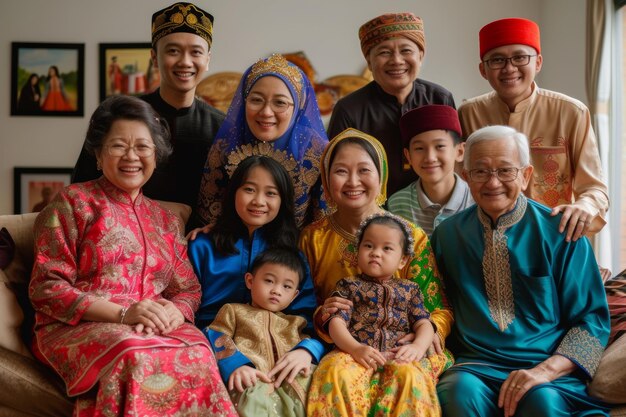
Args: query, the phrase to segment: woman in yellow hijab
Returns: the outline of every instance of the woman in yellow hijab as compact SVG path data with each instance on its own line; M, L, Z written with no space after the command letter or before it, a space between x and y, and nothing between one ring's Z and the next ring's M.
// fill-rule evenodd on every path
M321 338L331 342L324 325L332 312L350 307L351 301L338 297L329 297L341 278L358 275L356 233L361 222L374 213L383 211L388 173L387 160L384 149L377 139L355 129L347 129L335 137L326 148L322 156L321 165L322 182L327 203L333 209L332 213L306 227L301 233L300 246L309 262L316 292L319 308L315 316L315 326ZM424 296L424 305L431 314L431 320L436 326L436 335L429 358L424 360L423 381L417 383L419 390L422 383L434 387L433 376L436 377L452 363L452 356L444 347L444 342L449 333L453 321L452 314L447 305L431 248L426 235L420 228L413 227L414 256L399 273L399 278L410 279L418 284ZM377 407L378 404L365 404L352 398L343 398L339 393L343 384L352 384L356 378L363 378L354 372L344 373L318 369L323 378L312 385L309 394L308 415L326 415L334 410L343 415L356 415L365 407ZM377 371L362 368L363 372L373 373L369 379L375 379ZM340 369L343 364L335 363L333 367ZM339 381L338 378L350 378L351 381ZM333 387L329 393L326 387Z

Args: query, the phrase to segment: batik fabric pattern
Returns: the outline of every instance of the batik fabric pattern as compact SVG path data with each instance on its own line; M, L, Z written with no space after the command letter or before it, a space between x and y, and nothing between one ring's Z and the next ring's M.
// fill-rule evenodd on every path
M225 120L217 134L206 161L198 202L199 213L206 223L213 223L221 211L221 202L230 177L240 162L250 155L267 155L280 162L292 178L295 192L296 222L301 227L320 217L325 207L322 197L319 168L320 157L328 141L321 117L312 85L300 69L280 55L276 54L269 58L259 61L246 70L231 103ZM273 76L282 80L288 88L294 101L294 111L289 128L282 136L271 142L263 142L254 137L247 124L245 112L247 95L258 80L267 76Z
M347 310L341 310L330 316L327 323L334 317L341 317L346 323L351 334L358 342L375 348L381 352L385 352L397 346L397 341L413 331L414 326L420 319L430 319L430 314L423 306L423 297L418 285L414 282L393 277L382 282L362 274L360 276L341 279L337 284L331 296L338 296L353 301L353 307Z
M432 245L455 315L453 338L455 342L456 364L442 376L438 389L442 408L451 415L460 411L453 407L446 410L446 403L455 404L454 398L484 398L495 395L510 372L519 369L531 369L555 354L571 359L578 371L540 386L558 391L558 396L572 408L564 413L587 410L589 414L605 415L602 406L586 394L585 381L593 376L601 357L609 335L609 314L601 278L590 243L586 238L567 243L558 229L560 216L551 216L549 208L520 195L513 210L501 216L494 222L476 205L442 222L433 232ZM471 392L457 392L458 382L465 378L456 374L469 372L478 378ZM482 383L497 391L486 394L477 386ZM477 415L490 415L490 410L478 410Z
M129 415L154 416L184 414L183 411L198 410L198 415L236 415L205 338L191 323L200 298L200 288L186 255L186 246L174 215L140 193L133 202L127 194L102 177L98 180L68 186L38 215L35 226L35 258L29 294L36 312L35 351L37 356L52 367L64 380L69 396L78 396L75 415ZM187 322L165 336L137 334L131 325L83 321L82 317L93 303L103 299L127 307L144 299L169 299L182 312Z
M336 350L323 358L313 377L309 394L308 413L313 416L331 416L336 409L340 415L351 416L387 415L440 416L440 411L435 388L438 377L446 367L448 359L444 354L435 355L407 364L401 364L391 361L375 370L361 366L349 354ZM419 286L413 282L393 277L383 282L362 275L355 278L345 278L339 281L334 294L352 300L354 308L336 314L331 317L340 317L345 321L352 336L360 343L374 347L381 352L386 352L396 346L399 339L412 331L418 320L430 317L424 307Z
M608 190L603 177L597 141L593 130L589 111L583 103L565 95L540 88L533 82L533 91L530 97L518 103L513 111L500 99L495 91L465 101L459 109L459 116L464 137L483 127L490 125L507 125L526 135L530 144L531 158L534 169L531 181L526 191L526 195L534 200L551 207L563 204L576 204L597 215L592 223L590 231L599 231L606 222L604 218L609 206Z
M250 366L267 374L285 354L294 349L304 349L310 353L314 363L318 363L324 352L322 343L302 333L307 321L300 316L293 316L261 309L245 304L226 304L221 308L212 324L203 330L210 342L217 359L223 380L226 384L232 372L242 366ZM258 416L263 415L280 417L284 415L305 416L306 399L311 376L301 376L290 383L285 380L280 387L273 389L265 382L257 381L254 387L247 388L242 394L235 390L230 391L231 397L240 415Z

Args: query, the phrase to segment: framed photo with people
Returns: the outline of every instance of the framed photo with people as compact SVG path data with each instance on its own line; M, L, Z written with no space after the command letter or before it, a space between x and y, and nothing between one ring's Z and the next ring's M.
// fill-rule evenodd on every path
M31 116L84 116L84 44L72 43L38 43L12 42L11 77L11 115L16 116L26 115Z
M160 80L158 67L153 66L150 53L151 43L100 43L99 49L100 102L112 95L121 94L139 96L153 91L159 86Z
M39 212L53 199L56 194L66 186L70 184L72 168L58 167L14 167L14 214L20 214L34 212Z

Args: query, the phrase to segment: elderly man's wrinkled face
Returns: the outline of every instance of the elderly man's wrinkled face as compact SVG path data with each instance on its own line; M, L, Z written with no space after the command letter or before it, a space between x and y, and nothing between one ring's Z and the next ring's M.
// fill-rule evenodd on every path
M512 138L503 138L496 140L488 140L476 143L471 148L469 156L469 171L463 170L463 176L468 183L472 196L477 204L494 222L502 215L512 210L520 193L526 190L533 171L533 166L521 167L518 149ZM513 180L508 179L515 176ZM499 174L495 170L500 170ZM516 174L511 174L514 170Z

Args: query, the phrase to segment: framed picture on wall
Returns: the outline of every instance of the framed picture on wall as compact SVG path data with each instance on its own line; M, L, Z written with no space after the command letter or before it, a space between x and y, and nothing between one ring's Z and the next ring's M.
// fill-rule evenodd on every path
M153 66L150 53L151 43L100 43L99 51L100 101L114 94L141 95L154 91L159 86L160 80L158 68Z
M84 116L84 44L64 43L32 43L12 42L11 76L11 115L64 116Z
M57 193L70 183L72 168L46 167L14 167L14 214L20 214L41 211L54 197Z

